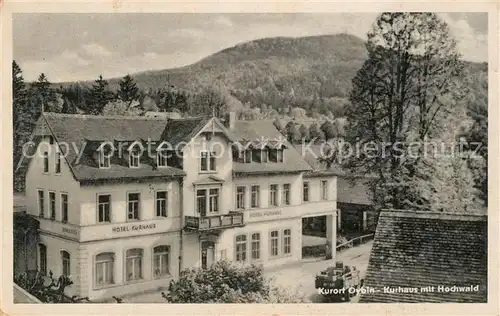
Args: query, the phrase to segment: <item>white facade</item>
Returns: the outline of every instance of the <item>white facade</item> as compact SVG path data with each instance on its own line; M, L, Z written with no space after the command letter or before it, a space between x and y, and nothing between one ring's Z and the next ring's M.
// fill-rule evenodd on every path
M28 201L28 212L40 221L39 269L52 270L55 276L69 272L74 283L71 287L75 294L96 300L167 287L170 280L178 277L180 269L195 267L207 267L214 261L225 259L243 264L257 263L266 266L273 266L300 260L302 253L302 217L327 216L327 239L334 246L336 241L336 176L306 177L300 171L284 174L253 175L249 174L235 176L229 141L222 135L213 132L213 127L206 126L214 136L207 140L203 133L197 135L183 153L183 169L186 174L183 178L141 179L134 181L122 181L82 184L75 179L67 162L62 158L60 172L56 172L56 142L39 144L40 152L49 151L49 171L45 172L45 160L40 154L31 159L26 180L26 193ZM244 222L234 225L203 228L201 222L218 223L236 220L240 213ZM216 154L213 167L201 167L201 158L207 150ZM197 219L198 228L185 230L190 216ZM304 201L304 183L308 183L308 201ZM211 148L210 144L215 142L224 146ZM285 188L289 188L289 198L285 198ZM43 216L39 213L43 201Z

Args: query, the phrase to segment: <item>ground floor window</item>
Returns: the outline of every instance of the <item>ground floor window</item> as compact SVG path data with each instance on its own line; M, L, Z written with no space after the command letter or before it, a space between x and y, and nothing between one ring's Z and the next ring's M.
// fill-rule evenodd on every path
M237 236L236 237L236 261L239 262L244 262L246 261L247 249L247 236L245 235L239 235Z
M160 246L158 246L154 248L154 261L153 259L154 265L154 276L157 277L165 276L170 274L169 269L170 262L169 258L170 252L170 246L164 245Z
M279 252L279 231L275 230L270 232L270 255L271 257L278 256Z
M62 269L62 274L65 276L69 276L70 274L70 254L66 251L61 251Z
M43 275L47 275L47 247L43 244L39 244L39 269L41 274Z
M100 286L104 285L113 284L114 282L114 253L101 253L96 256L95 263L95 281L96 285Z
M291 252L291 229L285 229L283 232L283 253L286 254L290 254Z
M126 252L126 280L129 281L137 280L142 278L142 263L143 251L144 250L140 249L135 248L137 249L131 249Z
M252 234L251 255L251 259L254 260L259 260L260 258L260 233L256 233Z

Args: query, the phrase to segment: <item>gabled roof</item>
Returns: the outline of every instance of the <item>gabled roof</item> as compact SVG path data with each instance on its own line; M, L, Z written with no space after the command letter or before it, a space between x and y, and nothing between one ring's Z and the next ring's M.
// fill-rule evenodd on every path
M268 141L269 143L274 145L278 142L282 142L285 146L283 163L245 163L233 162L234 173L251 173L255 174L264 173L294 172L311 171L311 166L307 163L296 149L284 137L274 125L273 121L263 120L256 120L254 121L234 121L234 128L230 131L236 141L243 143L252 142Z
M53 113L43 113L35 129L34 135L53 135L64 154L74 176L79 181L92 180L138 178L182 176L186 174L179 168L169 167L156 169L147 164L141 164L141 168L134 168L113 164L107 169L101 169L85 163L85 159L78 160L78 152L96 142L110 141L108 142L123 141L160 140L165 132L174 128L178 132L187 130L180 128L176 125L172 127L168 126L169 121L161 118L154 118L123 116L106 116L80 115ZM60 146L64 143L69 146ZM74 145L78 151L74 151Z
M193 182L193 185L197 185L212 184L221 184L225 182L223 179L213 176L208 176L208 177L200 179L200 180Z
M469 215L403 211L383 211L380 215L364 284L365 288L372 288L379 292L362 294L358 302L377 303L385 303L396 302L406 303L413 302L487 302L487 217L482 215ZM438 286L451 287L466 287L478 285L478 289L470 291L454 291L446 292L438 290ZM400 290L395 293L384 293L384 287L395 288L418 288L416 293L405 293ZM433 285L435 291L425 292L420 289Z
M164 129L161 135L161 139L169 142L174 149L178 144L183 142L187 143L197 134L201 131L206 124L210 121L210 118L187 118L183 119L174 119L168 120L168 125L164 119Z

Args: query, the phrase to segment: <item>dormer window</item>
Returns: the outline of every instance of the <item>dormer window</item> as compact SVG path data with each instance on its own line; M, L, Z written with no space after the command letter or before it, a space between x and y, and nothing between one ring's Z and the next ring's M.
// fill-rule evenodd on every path
M133 150L130 152L129 159L129 167L132 168L139 168L140 162L140 158L139 151L137 150Z
M247 163L251 163L252 161L252 150L245 150L244 155L244 162Z
M271 149L269 152L269 161L275 163L279 163L283 162L283 149Z
M128 155L129 167L132 168L139 168L140 166L140 158L142 153L144 149L140 142L133 142L128 148Z
M99 168L109 168L110 166L110 155L105 153L104 150L100 150L102 151L99 151L98 164L99 162Z
M157 167L167 167L167 150L163 149L157 152Z
M265 148L261 150L261 162L263 163L267 163L269 161L268 150L269 149Z

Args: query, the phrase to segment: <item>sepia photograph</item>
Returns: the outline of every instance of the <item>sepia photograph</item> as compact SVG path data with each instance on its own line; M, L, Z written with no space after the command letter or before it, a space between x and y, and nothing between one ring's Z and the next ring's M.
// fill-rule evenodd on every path
M488 230L488 159L489 39L492 15L487 12L437 12L423 11L250 13L174 12L16 12L11 15L11 76L2 89L11 91L11 128L9 136L12 173L4 173L4 196L12 196L12 210L5 208L3 217L12 217L10 253L4 248L3 259L12 269L3 268L4 291L12 291L13 304L183 304L316 304L332 310L367 303L492 303L491 277L488 268L490 258Z

